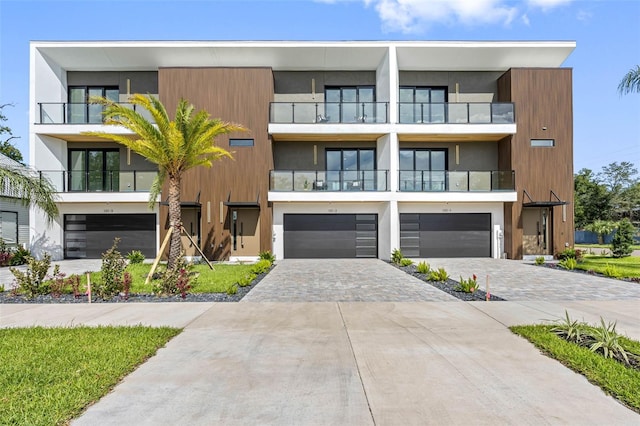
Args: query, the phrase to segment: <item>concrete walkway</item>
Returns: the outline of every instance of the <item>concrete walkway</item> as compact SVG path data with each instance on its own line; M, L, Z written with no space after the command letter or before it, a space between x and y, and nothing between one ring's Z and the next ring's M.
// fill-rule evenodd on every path
M175 325L185 330L73 423L77 425L164 425L185 424L202 425L375 424L379 425L416 424L639 424L640 416L617 403L583 378L540 353L526 341L510 333L506 325L536 322L561 317L567 307L575 317L595 320L599 315L618 320L618 328L632 337L640 338L637 301L609 302L452 302L378 303L224 303L88 305L0 305L0 327L36 325L123 324Z

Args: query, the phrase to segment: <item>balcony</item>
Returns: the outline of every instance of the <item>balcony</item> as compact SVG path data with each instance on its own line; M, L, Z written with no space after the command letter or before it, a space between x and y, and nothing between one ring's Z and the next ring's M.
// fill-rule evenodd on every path
M399 124L515 124L514 103L410 103L402 102L398 104L399 112Z
M270 173L270 191L279 192L317 192L368 191L372 192L381 191L388 191L388 170L334 171L309 171L287 170L272 170Z
M38 103L39 113L39 122L36 124L103 124L103 112L105 107L99 104L85 103ZM146 119L153 122L152 116L145 108L129 103L118 103L121 105L138 112Z
M399 172L399 191L406 192L483 192L506 191L515 191L515 171L425 171L403 170Z
M334 124L383 123L388 123L389 119L388 108L388 103L384 102L338 102L334 103L328 102L272 102L270 105L270 123L295 124L321 124L325 123Z
M149 192L154 180L157 175L157 171L141 170L115 171L49 171L43 170L39 172L41 179L46 178L51 182L57 192L65 193L70 192L91 192Z

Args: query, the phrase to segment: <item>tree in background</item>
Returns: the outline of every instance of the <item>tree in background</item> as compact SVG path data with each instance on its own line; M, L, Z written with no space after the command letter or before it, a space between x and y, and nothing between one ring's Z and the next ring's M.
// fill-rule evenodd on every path
M630 93L635 92L640 92L640 65L636 65L635 68L630 69L630 71L625 75L621 81L618 86L618 91L621 95Z
M13 135L11 129L3 124L7 119L2 110L8 106L13 106L13 104L2 104L0 107L0 152L6 156L24 165L22 153L11 143L11 140L19 138ZM8 137L5 139L3 138Z
M604 240L605 236L609 234L615 230L618 225L616 222L608 220L596 220L589 224L584 227L587 230L598 234L598 244L604 244Z
M612 255L617 258L630 256L633 251L632 247L635 230L631 222L626 218L619 222L617 231L613 237L611 245Z
M582 229L597 220L607 220L611 218L611 209L610 196L606 186L598 182L596 175L589 169L583 168L574 176L574 205L575 225L577 229Z
M636 215L640 206L640 192L638 188L639 182L637 177L638 171L632 163L624 161L620 163L615 162L603 167L602 171L598 176L599 181L607 187L609 193L612 215L611 219L618 220L627 217L632 221L635 211Z
M104 98L94 98L90 100L105 106L104 116L105 124L121 126L135 133L133 138L126 135L101 132L88 132L84 133L112 140L125 146L158 166L158 175L154 181L150 192L149 205L153 210L157 198L161 193L164 182L168 180L169 221L176 231L171 234L168 269L172 269L181 255L181 239L180 235L181 217L180 197L182 175L189 169L200 166L211 167L214 161L227 157L232 158L229 152L215 145L215 138L221 135L245 130L242 126L211 118L207 112L201 110L194 114L194 106L183 99L178 103L174 121L170 120L164 105L156 97L134 94L128 99L129 105L122 105ZM152 115L153 123L131 108L130 104L144 108Z

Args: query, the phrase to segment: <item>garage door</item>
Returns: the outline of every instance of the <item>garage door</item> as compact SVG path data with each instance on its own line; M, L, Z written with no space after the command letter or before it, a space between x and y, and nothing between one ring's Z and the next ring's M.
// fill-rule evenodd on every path
M377 257L377 214L284 214L284 258L334 258Z
M146 257L151 258L156 257L156 214L124 214L120 215L88 214L84 215L76 214L69 214L64 216L64 252L65 258L101 258L102 254L112 246L114 238L119 237L120 241L118 249L123 255L133 250L140 250Z
M483 213L470 213L466 214L400 214L401 248L404 255L410 257L440 258L449 257L491 257L491 215Z

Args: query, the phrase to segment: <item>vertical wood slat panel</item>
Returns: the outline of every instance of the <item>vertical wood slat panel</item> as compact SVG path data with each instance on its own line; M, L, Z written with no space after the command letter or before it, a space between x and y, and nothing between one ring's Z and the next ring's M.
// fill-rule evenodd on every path
M180 98L184 98L195 106L196 110L205 109L212 117L243 125L249 131L216 138L216 145L233 152L234 160L224 159L215 163L211 168L199 167L185 173L182 182L182 201L194 201L199 192L202 206L202 248L207 257L215 259L227 259L232 253L227 206L223 207L222 225L220 218L220 202L225 202L231 191L231 201L256 201L259 194L260 208L260 250L271 250L272 213L267 201L269 172L273 167L271 141L268 134L269 106L274 94L272 69L268 68L160 68L159 73L159 96L172 117ZM229 147L229 138L254 138L254 147ZM166 232L165 227L168 212L166 207L161 207L161 239ZM207 202L211 205L211 224L207 220ZM167 198L166 185L163 191L163 200Z
M564 201L571 202L567 207L566 222L562 222L562 207L553 207L553 247L554 253L564 249L565 244L574 245L573 222L573 125L572 102L572 69L513 68L499 80L499 100L515 102L516 110L517 134L512 137L510 145L501 141L499 151L502 162L509 156L512 168L516 171L516 189L518 193L518 202L509 207L505 205L505 227L511 222L511 236L509 245L505 236L505 247L511 258L521 258L523 233L522 216L523 190L527 191L535 201L550 200L551 189ZM531 148L530 139L555 139L555 148Z

